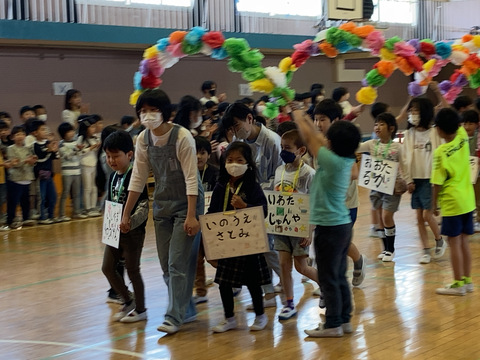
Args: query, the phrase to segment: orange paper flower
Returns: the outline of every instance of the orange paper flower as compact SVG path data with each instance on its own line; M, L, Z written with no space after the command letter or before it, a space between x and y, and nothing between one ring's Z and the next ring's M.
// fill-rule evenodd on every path
M319 44L319 47L322 52L328 57L333 58L337 56L338 55L338 51L337 50L334 46L327 42L322 42L324 43Z
M186 31L176 31L172 33L171 32L169 39L169 43L172 44L177 44L182 42L187 33Z
M345 31L352 32L356 27L356 25L352 22L346 22L348 23L341 24L339 27L339 29L341 29Z
M386 78L390 77L393 72L395 69L395 68L394 64L390 61L381 60L374 65L374 68L376 68L379 74Z
M412 67L406 59L402 57L397 57L397 60L396 58L395 63L399 70L403 73L408 76L412 74L413 73L413 69Z
M462 42L464 42L464 43L469 41L473 39L473 35L469 34L467 34L462 37Z
M375 27L372 25L363 25L365 26L356 27L356 28L352 30L352 33L360 37L361 38L366 38L369 34L375 30Z

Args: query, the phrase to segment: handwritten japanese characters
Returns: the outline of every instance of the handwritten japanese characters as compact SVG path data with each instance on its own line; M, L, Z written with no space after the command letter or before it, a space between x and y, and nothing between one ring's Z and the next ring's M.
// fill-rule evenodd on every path
M267 233L281 235L306 238L310 237L309 226L309 195L305 194L291 193L286 193L275 191L264 191L266 197L268 202L268 215L266 219L266 223Z
M200 222L206 257L209 260L261 253L269 251L268 239L265 227L264 214L262 206L233 211L214 213L200 216Z
M394 191L395 184L399 166L398 162L383 159L364 154L362 156L361 166L358 181L358 185L366 188L387 194L392 195Z
M118 249L119 245L120 235L120 228L122 213L123 204L110 201L106 200L105 203L104 219L103 224L102 238L102 242L108 245Z

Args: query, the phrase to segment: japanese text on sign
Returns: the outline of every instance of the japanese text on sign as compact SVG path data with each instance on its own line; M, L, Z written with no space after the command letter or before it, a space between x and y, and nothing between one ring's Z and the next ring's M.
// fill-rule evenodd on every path
M362 156L361 166L358 181L358 185L373 190L391 195L393 194L397 175L399 166L398 162L383 159L364 154Z
M206 257L208 260L233 257L238 256L261 253L269 251L268 240L265 227L263 207L259 206L225 213L214 213L200 216L200 221Z
M266 221L267 233L273 234L306 238L310 236L309 227L309 195L305 194L291 193L292 194L275 191L264 191L266 197L268 202L268 214Z
M119 245L120 233L120 228L122 213L123 204L110 201L106 200L105 203L104 219L103 224L102 238L102 242L108 245L118 249Z

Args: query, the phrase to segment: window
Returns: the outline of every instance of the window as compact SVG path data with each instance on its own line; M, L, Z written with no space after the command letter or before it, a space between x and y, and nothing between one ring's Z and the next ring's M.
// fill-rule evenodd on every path
M416 25L416 19L418 0L373 0L374 7L374 11L371 20L384 23L394 23L409 24Z
M93 2L101 2L105 4L110 3L114 3L120 5L146 5L171 6L188 7L192 7L192 0L101 0Z
M236 0L237 4L237 10L241 12L252 12L268 14L270 16L283 15L317 17L322 15L322 0L242 0Z

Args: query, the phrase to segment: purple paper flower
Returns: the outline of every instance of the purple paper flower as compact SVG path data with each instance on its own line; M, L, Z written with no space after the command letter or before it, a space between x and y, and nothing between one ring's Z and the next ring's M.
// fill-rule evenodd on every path
M457 87L462 88L467 85L468 85L468 80L465 76L464 74L460 74L456 79L454 83L453 82L453 86Z
M420 86L417 82L413 81L408 84L408 92L410 96L415 97L422 95L424 92L422 86Z
M418 53L420 49L420 41L417 39L412 39L408 41L408 44L413 47L414 47L416 52Z
M448 80L444 80L439 84L439 88L441 92L443 95L447 93L451 88L452 87L452 83Z

